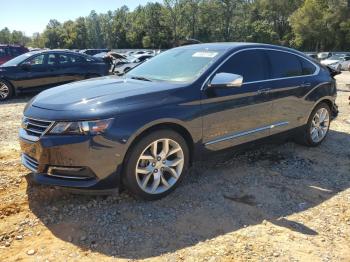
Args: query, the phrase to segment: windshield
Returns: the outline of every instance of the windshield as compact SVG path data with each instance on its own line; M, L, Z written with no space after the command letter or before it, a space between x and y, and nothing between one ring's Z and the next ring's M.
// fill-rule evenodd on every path
M182 49L171 49L171 50L164 52L129 71L126 75L126 77L139 77L146 78L150 80L168 81L175 82L192 82L204 72L208 67L211 64L218 58L222 51L218 51Z
M24 54L23 54L12 59L1 65L1 66L6 67L12 66L16 66L25 60L33 55L32 53L26 53Z

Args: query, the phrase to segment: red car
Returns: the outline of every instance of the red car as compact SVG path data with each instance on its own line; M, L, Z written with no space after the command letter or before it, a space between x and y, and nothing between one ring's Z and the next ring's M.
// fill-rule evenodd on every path
M18 45L6 45L0 44L0 65L20 55L24 53L29 52L29 50L25 47Z

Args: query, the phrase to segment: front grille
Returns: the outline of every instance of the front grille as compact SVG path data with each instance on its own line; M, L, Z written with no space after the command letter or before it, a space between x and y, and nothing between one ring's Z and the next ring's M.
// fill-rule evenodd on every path
M48 129L52 126L53 122L51 121L34 119L26 117L23 117L22 123L22 127L25 131L26 129L27 134L31 136L39 137L46 133Z
M21 156L22 163L25 167L34 172L37 172L38 170L38 162L33 158L24 153Z

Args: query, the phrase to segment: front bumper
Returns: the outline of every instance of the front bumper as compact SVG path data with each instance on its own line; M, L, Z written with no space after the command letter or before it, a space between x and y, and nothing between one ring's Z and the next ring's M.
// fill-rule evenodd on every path
M105 136L57 136L45 135L36 141L30 140L26 131L21 128L19 132L19 139L22 153L21 160L23 165L33 172L32 177L35 182L46 185L72 188L85 190L109 190L117 188L120 182L120 176L123 159L123 146Z

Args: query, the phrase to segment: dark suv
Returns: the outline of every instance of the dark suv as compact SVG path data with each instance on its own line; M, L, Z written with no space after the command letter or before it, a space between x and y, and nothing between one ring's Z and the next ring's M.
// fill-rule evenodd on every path
M23 164L32 171L34 181L42 184L81 189L97 190L124 187L137 197L147 199L157 199L166 195L174 189L184 177L185 172L191 163L205 154L282 133L294 134L298 141L308 146L317 146L324 140L328 132L331 120L337 113L336 100L336 83L329 70L298 51L271 45L240 43L217 43L185 46L169 50L131 70L122 78L113 76L66 85L44 91L29 102L24 111L22 126L19 132Z
M18 45L4 45L0 44L0 65L12 59L13 58L30 51L28 49L22 46Z

